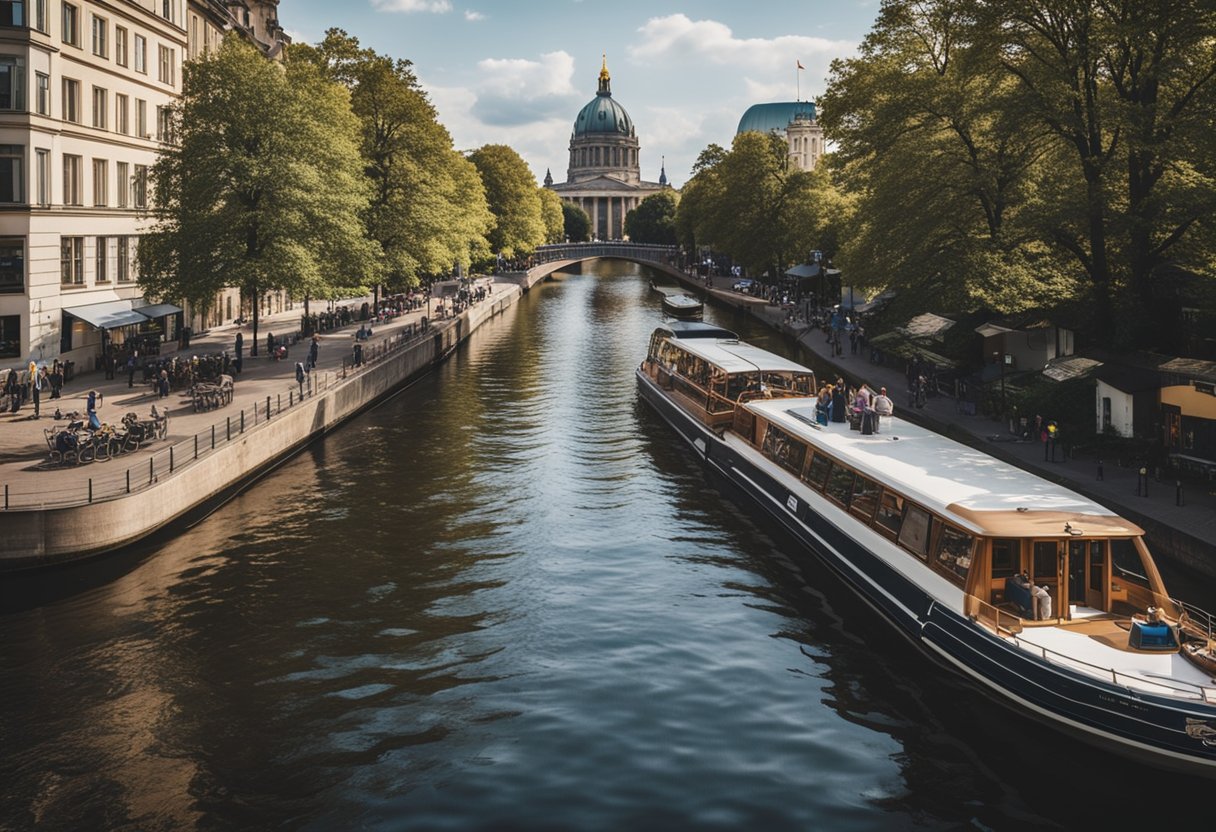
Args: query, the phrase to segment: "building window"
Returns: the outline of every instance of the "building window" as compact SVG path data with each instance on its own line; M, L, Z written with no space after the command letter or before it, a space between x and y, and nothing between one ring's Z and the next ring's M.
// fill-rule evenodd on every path
M47 0L33 0L33 27L39 31L45 33L49 31L48 27Z
M157 139L165 143L173 143L173 134L172 111L170 107L166 106L157 106Z
M61 237L61 283L65 285L83 285L83 257L84 237Z
M165 19L175 23L174 8L174 0L162 0L161 7L161 16Z
M49 116L50 110L49 75L40 72L36 72L37 100L37 111L39 114Z
M22 352L20 337L20 315L0 316L0 357L9 358L16 358L21 356Z
M136 99L136 106L137 136L141 138L148 138L149 136L147 129L147 108L146 101L141 99Z
M115 99L115 117L114 128L115 132L126 135L129 131L129 100L127 95L121 94L116 94Z
M147 165L134 165L134 180L133 184L134 196L134 207L140 209L147 208Z
M63 205L82 205L81 157L77 155L63 154L63 188L64 194Z
M146 67L147 49L146 38L138 34L134 35L134 42L133 46L134 52L134 67L135 71L146 74Z
M128 236L120 236L116 238L117 248L117 267L116 280L121 283L129 282L131 279L131 274L129 265L130 239Z
M24 270L24 256L25 240L21 237L0 237L0 292L7 293L23 293L25 277Z
M105 207L108 203L108 161L104 159L93 159L93 185L94 205L97 207Z
M64 2L62 5L62 38L63 42L78 46L80 45L79 36L79 9L73 4Z
M106 129L107 125L107 90L99 87L92 87L92 111L93 115L92 122L93 127L101 129Z
M0 145L0 203L20 203L24 201L23 188L24 153L24 145Z
M107 39L108 21L104 18L93 15L91 19L92 23L92 51L94 55L104 58L108 58L108 44Z
M6 0L0 3L0 26L13 27L24 27L26 24L24 0Z
M158 65L158 80L171 86L175 84L175 50L161 44L158 51L159 58Z
M21 111L25 110L25 67L23 59L13 56L0 56L0 110L10 110Z
M98 236L95 242L95 283L109 283L109 277L107 268L108 262L108 238L103 236Z
M194 14L190 14L189 40L188 47L188 54L191 59L198 56L200 49L199 43L200 21L199 17Z
M129 168L127 162L116 162L116 179L117 207L122 208L127 208L129 204L129 191L130 187L129 176Z
M49 206L51 201L50 197L51 179L50 163L51 155L49 149L36 149L37 204L44 207Z
M115 60L118 65L125 67L128 65L128 29L116 25L114 42L115 50Z
M63 78L63 120L75 123L80 123L80 82L74 79Z

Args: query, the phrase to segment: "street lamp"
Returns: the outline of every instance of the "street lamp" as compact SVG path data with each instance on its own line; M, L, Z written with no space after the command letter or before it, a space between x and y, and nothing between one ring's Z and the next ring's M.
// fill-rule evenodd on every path
M995 360L999 362L1000 366L1001 415L1003 419L1007 410L1007 406L1005 386L1005 367L1011 358L1010 355L994 351L993 355Z

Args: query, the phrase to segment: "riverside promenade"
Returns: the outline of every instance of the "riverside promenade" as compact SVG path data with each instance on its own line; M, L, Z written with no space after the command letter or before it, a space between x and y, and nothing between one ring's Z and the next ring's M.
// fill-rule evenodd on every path
M319 335L319 360L301 390L295 375L296 363L307 360L308 341L291 346L286 360L277 361L264 353L267 332L281 337L298 331L302 310L281 313L259 321L259 357L249 357L253 329L241 326L245 345L244 369L236 378L233 401L221 407L196 413L189 390L173 390L168 398L159 398L151 385L138 381L130 388L125 371L108 381L100 371L78 374L55 401L44 391L38 420L29 402L16 414L0 414L0 485L6 534L0 540L0 570L46 565L124 546L223 496L397 388L403 382L438 363L473 330L515 302L522 291L510 283L490 283L490 296L453 317L421 324L427 308L411 311L374 328L370 339L355 341L360 322ZM90 463L50 465L44 429L66 425L67 419L53 419L54 410L84 414L88 392L99 393L98 418L116 426L128 412L147 420L153 406L168 416L167 436L130 452ZM180 358L233 351L238 326L214 328L177 353ZM354 344L362 345L363 364L353 367Z
M863 352L833 356L822 331L786 323L784 310L765 301L730 290L731 279L717 276L708 288L703 280L683 273L678 278L686 285L703 290L712 301L744 310L775 329L793 337L825 366L854 386L863 382L876 391L885 386L896 407L896 414L1082 494L1106 506L1144 528L1155 557L1216 578L1216 485L1184 481L1179 502L1178 480L1163 474L1159 480L1150 474L1147 497L1138 488L1138 467L1121 466L1118 459L1101 459L1083 455L1066 460L1058 448L1055 462L1045 458L1045 447L1040 441L1022 440L1010 433L1007 425L984 414L970 415L960 412L953 397L931 396L922 408L910 407L907 381L901 368L871 363ZM1055 414L1043 413L1045 419L1055 418Z

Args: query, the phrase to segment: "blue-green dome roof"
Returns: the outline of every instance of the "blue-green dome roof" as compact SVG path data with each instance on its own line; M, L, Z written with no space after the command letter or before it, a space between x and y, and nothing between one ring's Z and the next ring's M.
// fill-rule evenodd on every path
M624 135L632 135L634 128L632 120L623 107L612 98L610 93L600 93L581 109L574 122L574 135L601 133Z
M797 117L812 119L816 118L816 108L813 102L804 101L800 102L781 102L758 104L749 107L740 120L737 133L752 131L769 132L774 130L785 131L789 123Z

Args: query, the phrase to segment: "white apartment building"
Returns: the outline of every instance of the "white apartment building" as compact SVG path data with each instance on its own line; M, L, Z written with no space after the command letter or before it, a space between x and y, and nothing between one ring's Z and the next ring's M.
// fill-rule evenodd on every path
M185 0L1 0L0 5L0 367L61 358L90 370L106 343L117 345L143 332L174 338L180 310L171 304L149 309L136 285L138 236L148 223L139 217L149 198L147 174L167 129L166 114L180 92L182 62L186 51Z

